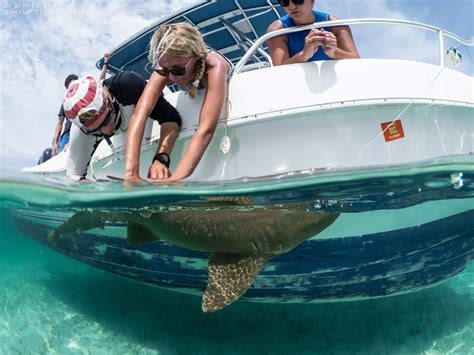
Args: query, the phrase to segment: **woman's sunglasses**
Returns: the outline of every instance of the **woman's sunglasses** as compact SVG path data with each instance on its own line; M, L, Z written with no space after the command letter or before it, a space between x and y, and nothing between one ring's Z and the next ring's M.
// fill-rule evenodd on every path
M111 108L109 108L109 111L107 115L101 124L95 129L91 131L87 130L82 127L81 126L81 130L84 134L88 135L100 133L101 129L110 123L110 122L114 116L114 110ZM80 120L81 122L82 124L82 120Z
M186 69L193 59L193 56L184 67L174 67L170 69L164 67L160 67L153 70L159 74L159 75L167 77L170 73L174 75L175 76L184 76L186 73Z
M279 4L283 7L288 7L290 3L290 1L295 5L301 5L306 1L304 0L279 0Z

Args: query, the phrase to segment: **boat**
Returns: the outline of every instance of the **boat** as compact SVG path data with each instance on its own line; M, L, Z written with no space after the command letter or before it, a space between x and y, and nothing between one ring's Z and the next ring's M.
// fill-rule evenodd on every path
M160 24L185 21L190 22L199 28L209 46L223 54L235 65L229 80L229 113L223 112L215 137L198 167L187 181L213 181L264 176L315 168L327 169L364 167L403 164L453 155L464 155L472 153L474 144L472 121L472 77L448 67L444 43L446 37L468 46L472 43L442 29L409 21L374 19L332 21L331 25L344 24L357 25L382 24L414 27L437 33L439 37L439 64L435 65L414 61L387 59L363 59L325 61L274 67L265 51L265 41L270 37L299 29L284 30L269 35L265 33L268 24L283 15L283 10L273 2L261 0L248 2L202 1L146 28L113 50L109 63L109 71L131 70L148 78L152 70L147 59L149 39ZM173 170L195 130L203 97L203 91L194 101L181 91L174 91L165 96L178 110L183 118L183 126L171 158ZM125 138L122 134L113 137L114 155L106 143L97 151L89 170L89 176L104 180L109 176L124 176L124 162ZM159 126L150 122L144 138L141 156L144 162L152 161L159 137ZM39 166L23 169L29 173L65 174L65 159L64 154ZM141 164L140 176L146 176L148 164ZM229 144L222 153L223 137L229 137ZM281 88L291 87L291 95ZM101 59L97 64L99 69L102 64Z
M259 208L330 213L338 217L317 233L268 261L242 297L248 300L267 302L321 302L379 297L409 292L435 285L464 270L474 256L474 160L473 77L456 69L462 61L462 55L456 46L446 47L447 40L471 47L474 43L442 29L413 21L375 18L342 20L265 33L267 25L284 14L275 1L257 0L253 1L237 0L232 2L200 1L147 27L114 49L108 65L110 71L132 70L148 78L151 72L147 57L147 45L155 29L161 24L186 21L199 28L209 46L226 57L235 65L229 77L228 100L213 139L197 169L182 187L146 189L146 193L126 192L121 200L109 200L102 194L88 200L98 214L115 208L141 214L143 202L155 212L172 214L184 208L190 213L211 213L214 208L228 210L238 221L244 208L250 215L258 214ZM101 229L79 228L52 242L47 236L76 215L78 210L31 208L36 203L30 202L30 208L17 210L14 215L18 229L30 237L76 259L119 275L165 288L190 293L200 293L206 288L208 251L182 248L161 240L137 246L127 244L127 223L122 220L104 220ZM438 63L398 59L368 58L313 62L274 67L264 45L271 36L328 25L372 26L377 25L410 27L435 34L439 48ZM194 100L170 85L166 97L183 116L183 126L171 157L173 171L195 129L204 93L200 91ZM125 137L113 136L113 152L106 144L97 151L89 167L89 176L99 180L123 176ZM159 126L151 122L146 131L141 153L141 175L145 176L159 139ZM65 176L65 155L61 154L38 166L24 169L25 174ZM68 186L69 204L89 205L81 199L81 189ZM253 183L261 188L257 191L249 189Z

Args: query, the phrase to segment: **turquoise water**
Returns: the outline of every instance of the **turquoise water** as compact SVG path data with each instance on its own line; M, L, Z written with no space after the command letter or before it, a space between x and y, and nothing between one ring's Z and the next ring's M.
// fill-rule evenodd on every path
M184 186L162 187L140 186L129 190L118 184L75 186L60 180L19 179L13 176L0 180L0 345L0 354L52 353L57 354L97 354L128 353L132 354L239 353L402 354L465 354L474 353L474 262L464 272L435 287L403 295L363 301L314 304L273 304L238 302L217 313L205 314L200 311L201 297L167 291L128 280L82 264L30 240L14 228L9 209L34 205L53 208L82 208L88 204L108 206L121 194L121 205L138 204L152 194L161 198L194 200L201 195L240 195L245 193L260 198L281 190L284 194L310 184L317 190L322 189L334 199L348 193L346 173L323 174L316 179L310 174L267 181L243 181L218 185L194 184ZM394 194L404 182L411 185L416 181L423 186L439 188L453 184L453 191L459 190L455 179L448 179L444 171L464 172L464 183L472 187L468 165L462 164L429 164L421 168L409 168L371 171L371 177L377 176L377 183L367 179L368 172L351 173L351 180L362 179L360 184L350 185L350 192L370 192L389 187Z

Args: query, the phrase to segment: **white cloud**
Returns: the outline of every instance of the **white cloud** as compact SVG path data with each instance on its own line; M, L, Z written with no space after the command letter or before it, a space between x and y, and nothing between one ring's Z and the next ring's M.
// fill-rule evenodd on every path
M112 0L3 0L0 16L0 76L1 84L0 94L0 171L11 167L5 157L16 157L25 161L24 165L35 164L42 150L50 145L64 88L63 83L65 77L70 73L98 75L94 62L107 51L113 48L144 27L164 16L182 7L191 4L192 0ZM441 26L449 28L453 21L444 16L441 7L443 3L429 0L414 2L409 6L400 6L400 1L386 0L316 0L316 6L320 9L343 18L371 17L405 19L428 22L431 17ZM425 59L437 54L436 39L420 31L405 31L392 27L367 31L353 25L357 44L363 56L406 56ZM472 24L472 17L465 20L461 12L458 19ZM418 7L415 12L411 6Z
M50 146L53 135L62 96L64 92L64 78L70 73L99 75L94 63L104 54L149 24L191 2L189 1L129 1L123 0L105 1L27 0L20 2L4 0L0 21L0 50L2 54L0 61L0 79L2 83L0 106L0 170L10 169L6 162L7 157L15 156L22 159L28 157L24 165L35 164L43 149Z
M427 62L436 63L438 59L438 42L437 37L434 33L423 30L397 25L352 25L351 28L360 53L362 57L393 58L419 60ZM418 21L430 12L429 6L423 6L422 13L413 11L409 8L405 8L405 11L395 8L396 2L384 0L356 1L347 0L343 1L336 1L322 0L318 2L318 7L324 11L335 15L341 18L379 18Z

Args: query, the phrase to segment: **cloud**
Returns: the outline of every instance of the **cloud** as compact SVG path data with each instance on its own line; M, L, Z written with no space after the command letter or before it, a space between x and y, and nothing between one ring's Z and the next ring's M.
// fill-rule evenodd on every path
M2 84L0 91L0 170L9 168L6 157L18 157L26 165L35 163L44 148L50 146L64 89L64 78L70 73L99 75L94 65L97 59L138 31L162 17L191 4L192 0L113 0L3 0L0 17L0 79ZM463 11L456 16L445 16L441 6L445 6L443 2L428 0L415 2L400 0L316 0L317 8L343 18L377 17L403 19L434 23L449 28L456 25L449 19L458 18L470 25L473 17L465 19ZM362 26L352 26L357 45L362 55L366 57L406 57L437 62L437 37L418 30L405 30L395 27L380 28L364 30ZM464 9L465 13L469 13L469 1L453 0L447 10ZM472 37L472 26L467 37ZM473 56L465 55L466 59Z
M361 56L367 58L375 58L408 59L434 63L438 63L438 38L436 34L425 30L396 25L352 25L351 28ZM420 11L407 6L400 7L398 2L384 0L356 1L345 0L336 2L327 0L320 0L317 5L321 9L342 18L377 18L419 21L430 13L431 9L425 5Z
M0 65L1 94L0 105L0 157L2 161L1 170L8 169L5 158L14 155L22 158L29 157L25 164L35 163L43 149L51 145L61 99L64 92L64 78L70 73L99 75L94 63L107 51L110 50L144 27L190 3L191 1L136 1L117 0L111 1L47 0L43 1L33 0L14 1L4 0L0 18L0 49L2 54Z

